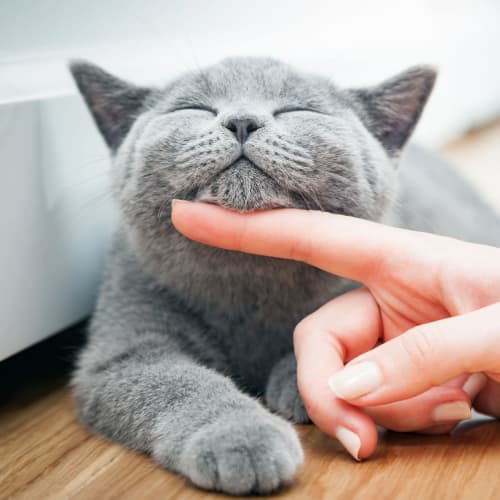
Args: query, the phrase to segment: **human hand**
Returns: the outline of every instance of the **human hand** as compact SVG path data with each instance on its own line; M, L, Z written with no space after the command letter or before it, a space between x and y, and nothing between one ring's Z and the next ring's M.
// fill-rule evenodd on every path
M451 429L457 421L467 417L472 399L477 410L500 416L500 327L496 327L500 316L500 249L467 243L449 238L404 230L349 217L323 213L284 209L240 215L217 207L178 201L173 209L173 221L178 230L190 238L222 248L307 262L328 272L364 283L365 287L335 298L297 325L294 337L299 387L310 417L327 434L336 435L356 458L364 458L373 453L378 439L374 422L396 430L416 430L428 428L445 431Z

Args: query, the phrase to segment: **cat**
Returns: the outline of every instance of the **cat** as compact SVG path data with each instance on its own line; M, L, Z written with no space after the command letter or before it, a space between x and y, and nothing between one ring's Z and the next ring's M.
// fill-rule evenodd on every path
M268 493L292 481L303 460L303 451L292 424L309 422L297 388L292 336L295 324L325 302L357 285L301 263L255 256L208 247L189 240L175 231L170 219L172 198L205 201L240 211L289 207L327 211L461 237L482 243L499 244L500 224L495 214L463 180L438 158L416 147L405 146L421 114L437 75L434 69L424 66L414 67L372 88L340 89L325 77L304 73L272 58L230 58L200 71L187 72L159 89L132 85L87 62L75 61L70 66L74 79L112 155L112 190L121 214L90 327L88 343L81 352L72 381L81 420L94 431L132 449L150 454L159 464L182 475L199 487L231 494Z

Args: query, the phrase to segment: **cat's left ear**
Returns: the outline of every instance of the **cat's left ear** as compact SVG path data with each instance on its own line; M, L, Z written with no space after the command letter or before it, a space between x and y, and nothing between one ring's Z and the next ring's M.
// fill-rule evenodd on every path
M436 80L437 72L432 66L416 66L403 72L375 87L349 90L348 92L353 99L360 116L365 125L391 155L397 155L406 142L416 126Z
M98 128L111 150L115 151L124 139L137 117L144 110L144 103L153 90L145 87L136 86L114 76L95 65L84 61L71 61L70 70L80 92L84 98Z

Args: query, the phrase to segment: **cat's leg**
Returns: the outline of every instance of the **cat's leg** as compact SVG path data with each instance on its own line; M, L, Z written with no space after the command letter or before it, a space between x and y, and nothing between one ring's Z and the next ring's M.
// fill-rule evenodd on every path
M92 336L81 356L73 380L73 385L82 420L98 433L120 442L131 448L151 454L160 464L185 476L198 486L234 494L267 493L291 481L303 458L303 453L295 431L287 422L269 413L255 400L240 392L230 379L211 369L201 365L191 356L187 354L186 343L179 340L179 329L192 329L189 337L203 339L204 331L194 332L195 324L189 316L164 310L156 317L151 309L153 298L143 304L125 305L122 296L119 314L102 315L106 308L102 308L94 320ZM169 328L174 334L168 336Z
M267 407L292 422L301 424L310 423L304 404L299 392L297 384L297 377L296 360L293 352L280 360L272 369L266 387L264 399Z

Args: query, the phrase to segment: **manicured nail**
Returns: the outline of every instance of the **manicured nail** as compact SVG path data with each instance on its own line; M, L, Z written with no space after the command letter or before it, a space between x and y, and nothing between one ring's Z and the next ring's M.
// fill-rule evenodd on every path
M359 452L361 445L360 439L357 434L346 428L342 426L338 426L335 431L336 438L337 438L351 455L358 461L360 461L359 456Z
M487 376L480 372L479 373L475 373L469 376L469 377L462 387L463 391L473 400L476 396L484 386L487 380Z
M464 401L456 401L454 402L444 403L434 408L432 415L432 419L436 422L449 422L463 420L470 418L471 414L471 410L469 404Z
M360 397L372 391L381 385L383 380L382 373L376 364L372 362L364 362L347 367L331 376L328 382L330 388L335 395L341 399L350 400Z

